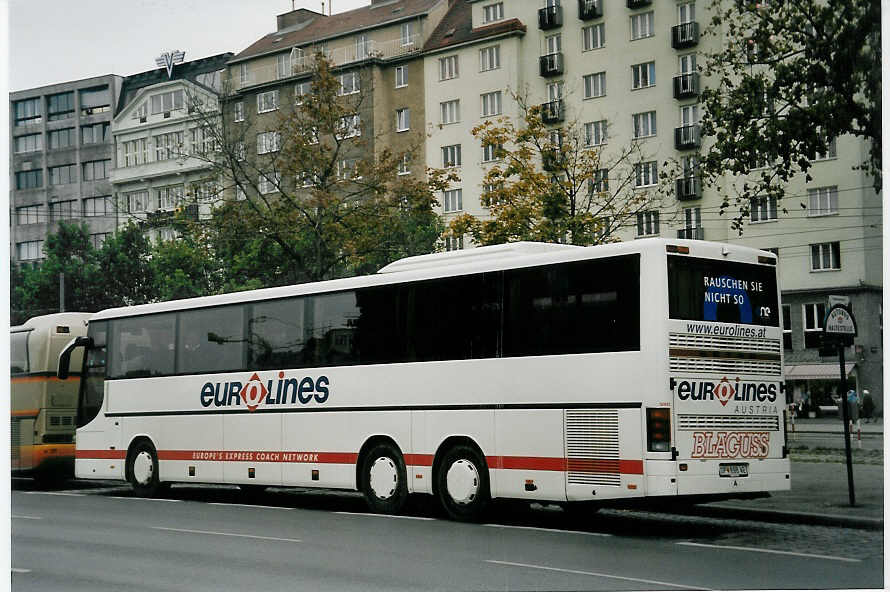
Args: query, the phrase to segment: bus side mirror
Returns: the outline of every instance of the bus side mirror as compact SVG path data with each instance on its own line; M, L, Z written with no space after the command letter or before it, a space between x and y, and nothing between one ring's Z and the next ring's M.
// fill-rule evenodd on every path
M92 338L88 336L80 336L70 341L59 355L59 362L57 370L57 376L60 380L64 380L68 378L69 374L70 357L74 349L78 347L91 347L93 342Z

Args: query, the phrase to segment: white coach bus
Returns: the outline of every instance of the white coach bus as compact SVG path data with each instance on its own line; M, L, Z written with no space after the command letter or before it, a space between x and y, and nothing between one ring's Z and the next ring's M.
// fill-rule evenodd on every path
M591 248L520 243L407 258L389 265L375 275L108 310L93 315L87 337L72 341L62 358L79 346L86 347L76 437L76 477L126 480L143 496L173 482L358 489L374 512L398 513L410 492L435 494L453 519L476 519L490 498L559 502L603 502L643 497L712 499L749 496L791 488L783 419L782 337L775 257L766 251L701 241L651 239Z

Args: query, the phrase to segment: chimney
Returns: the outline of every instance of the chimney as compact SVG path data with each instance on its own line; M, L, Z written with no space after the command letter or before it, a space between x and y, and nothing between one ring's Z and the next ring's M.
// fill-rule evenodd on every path
M283 14L277 15L277 31L281 31L288 28L300 25L306 25L313 21L316 17L324 17L325 15L305 8L301 8Z

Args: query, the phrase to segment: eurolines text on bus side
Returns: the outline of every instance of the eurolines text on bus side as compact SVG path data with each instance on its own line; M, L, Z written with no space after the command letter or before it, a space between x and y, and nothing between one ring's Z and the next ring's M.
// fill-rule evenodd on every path
M285 378L285 372L278 372L278 380L269 379L264 383L259 377L255 371L245 384L238 381L218 382L207 382L201 387L200 402L203 407L218 407L239 406L243 403L251 413L260 405L307 404L313 401L320 404L326 402L329 397L329 380L327 376L295 378L293 377Z

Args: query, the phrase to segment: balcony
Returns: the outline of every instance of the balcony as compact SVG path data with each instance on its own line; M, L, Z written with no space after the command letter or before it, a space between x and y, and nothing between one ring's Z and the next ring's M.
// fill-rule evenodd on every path
M689 175L676 179L676 198L680 201L686 201L695 200L701 198L701 183L700 178L696 175Z
M543 123L547 124L551 124L563 122L565 118L564 109L564 104L562 99L558 99L541 105L541 114Z
M692 228L687 228L681 229L677 231L677 238L681 239L685 239L704 240L704 232L702 227L696 227Z
M538 13L539 21L539 28L542 30L547 30L559 27L563 25L562 11L562 7L558 5L554 6L549 6L539 9Z
M672 27L671 32L671 44L674 49L682 49L692 47L698 44L699 38L699 25L696 21L680 24Z
M673 97L678 100L697 97L700 93L700 74L694 73L683 73L673 78Z
M675 148L678 150L686 150L698 148L701 146L700 127L697 123L692 125L687 125L675 128Z
M563 54L561 52L545 55L540 57L540 75L544 77L556 76L563 74L564 66Z
M599 18L603 17L603 11L602 0L578 0L578 6L579 18L582 20L587 20Z
M626 4L628 9L634 9L641 8L652 5L652 0L627 0Z

